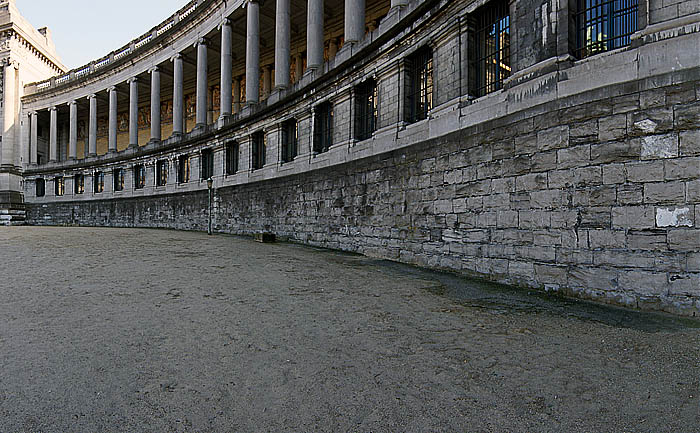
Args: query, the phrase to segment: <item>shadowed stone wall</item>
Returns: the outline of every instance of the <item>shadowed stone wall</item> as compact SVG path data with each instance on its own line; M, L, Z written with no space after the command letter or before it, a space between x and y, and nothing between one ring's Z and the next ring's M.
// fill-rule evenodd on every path
M700 70L691 70L601 89L552 102L440 138L389 153L284 178L217 189L215 195L215 230L222 232L244 234L267 230L295 241L356 252L434 268L449 269L497 281L548 290L637 308L661 310L696 316L700 308L700 156ZM207 192L203 191L162 196L28 205L30 223L155 227L206 230Z

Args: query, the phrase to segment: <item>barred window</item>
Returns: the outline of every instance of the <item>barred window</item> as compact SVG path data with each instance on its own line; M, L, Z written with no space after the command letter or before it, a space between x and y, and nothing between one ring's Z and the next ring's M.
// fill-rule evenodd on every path
M156 164L156 186L166 186L168 178L169 164L168 160L159 160Z
M631 36L637 29L638 0L578 0L578 10L576 16L577 40L577 50L576 55L581 58L629 45Z
M503 0L498 0L488 4L477 10L475 17L476 23L476 83L475 96L480 97L502 88L504 80L511 75L510 46L510 22L508 2Z
M36 197L41 197L45 196L45 180L42 178L37 178L35 181Z
M262 131L259 131L252 134L251 145L251 159L252 169L254 170L263 168L265 163L266 134Z
M94 173L93 180L93 191L95 194L102 193L104 190L104 173L100 171Z
M413 54L406 59L405 64L407 72L405 78L405 106L404 117L405 121L411 123L426 119L433 105L433 92L434 88L433 77L433 58L431 48L425 47Z
M200 159L201 163L200 178L204 180L211 178L214 174L214 155L212 149L206 149L202 150Z
M235 174L238 170L239 160L239 144L235 140L226 144L226 174L231 175Z
M124 171L122 168L118 168L113 170L113 190L116 191L123 191L124 187Z
M356 87L355 120L355 138L359 140L364 140L370 138L377 128L378 109L377 102L377 84L374 79L370 79Z
M313 152L320 153L327 151L332 144L333 124L333 105L329 102L324 102L315 107L314 123Z
M144 188L145 184L145 176L146 178L145 166L142 164L138 164L133 167L134 181L134 189L140 189Z
M296 119L290 119L282 123L282 152L281 159L283 163L290 162L297 156L298 148L298 123Z
M185 183L189 182L190 176L190 160L188 155L181 155L178 159L178 183Z
M55 194L57 196L63 196L65 193L65 181L64 177L60 176L54 178L54 182Z
M82 174L76 174L74 177L74 193L77 194L83 194L84 192L84 175Z

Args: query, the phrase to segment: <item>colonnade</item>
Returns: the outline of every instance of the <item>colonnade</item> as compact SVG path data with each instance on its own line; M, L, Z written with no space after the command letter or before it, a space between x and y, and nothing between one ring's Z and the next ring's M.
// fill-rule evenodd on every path
M246 61L245 66L246 104L256 104L260 102L260 7L259 0L248 0L246 4ZM220 118L224 119L241 110L241 79L232 75L232 22L226 18L217 26L221 36L221 79ZM276 0L274 60L274 76L275 88L284 89L290 85L290 61L291 57L290 40L290 0ZM324 0L307 0L307 69L315 70L322 67L324 62ZM196 128L205 126L207 122L208 74L208 40L202 36L195 44L196 56ZM179 52L170 59L173 65L173 136L185 133L183 56ZM345 0L344 30L346 43L358 43L365 37L365 0ZM151 127L150 142L161 141L160 88L160 68L156 66L149 70L151 81L150 105L151 109ZM129 86L129 147L138 147L138 77L134 76L126 81ZM118 96L116 86L107 88L109 108L108 152L117 152L117 108ZM97 96L91 93L87 98L89 102L88 141L88 156L97 155ZM69 109L69 159L77 159L78 111L77 99L67 102ZM50 120L49 161L53 162L58 160L57 144L58 118L57 106L50 106ZM37 164L37 111L28 112L30 127L30 164ZM268 96L271 91L271 68L266 66L263 70L263 91ZM299 53L295 58L295 76L300 77L303 73L302 58ZM391 0L391 8L404 6L408 0Z

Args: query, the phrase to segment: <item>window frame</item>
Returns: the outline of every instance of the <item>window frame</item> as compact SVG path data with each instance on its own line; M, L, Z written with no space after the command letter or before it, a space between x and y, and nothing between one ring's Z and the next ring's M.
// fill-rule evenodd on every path
M292 162L298 155L299 123L296 118L290 118L281 123L281 147L282 145L281 160L281 164Z
M54 190L55 196L61 197L60 196L65 196L65 177L63 176L57 176L55 177L54 178Z
M35 181L35 196L38 197L44 197L46 194L46 182L44 178L36 178Z
M378 116L378 86L377 82L374 78L370 78L355 87L355 124L354 133L357 140L362 141L371 138L377 130Z
M96 171L93 175L93 193L95 194L99 194L104 192L104 172L102 171Z
M427 119L434 105L435 90L433 49L429 46L423 46L407 57L404 61L406 73L405 74L404 120L408 123L413 123Z
M145 188L146 180L146 172L144 164L136 164L133 168L133 177L134 181L133 190L139 190Z
M512 75L511 25L511 19L508 0L494 0L482 6L475 11L473 17L475 29L474 36L474 69L475 75L474 88L471 93L478 98L502 89L504 81ZM491 63L496 64L496 67L492 67Z
M166 186L168 181L169 173L169 161L166 159L161 159L156 162L156 186L161 187Z
M317 154L327 152L333 144L334 107L332 101L325 101L315 106L314 111L313 151Z
M638 30L639 0L576 0L576 11L574 19L576 43L574 57L581 59L627 46L630 44L632 35ZM600 31L595 35L599 40L587 40L594 35L588 33L592 28Z
M266 160L266 148L267 134L262 130L254 132L251 136L251 170L258 170L263 168L265 164Z
M181 155L177 158L178 163L177 184L185 184L190 181L191 173L191 163L189 155L185 154L186 155Z
M233 175L237 173L239 169L240 149L239 143L235 140L230 140L232 141L227 142L225 146L226 159L225 160L225 171L226 175Z
M200 155L200 180L206 180L214 177L214 154L213 149L209 148L201 150Z
M124 190L125 185L124 168L114 168L113 171L113 192L119 192Z
M85 190L85 178L84 174L80 173L78 173L74 175L74 194L77 195L84 194Z

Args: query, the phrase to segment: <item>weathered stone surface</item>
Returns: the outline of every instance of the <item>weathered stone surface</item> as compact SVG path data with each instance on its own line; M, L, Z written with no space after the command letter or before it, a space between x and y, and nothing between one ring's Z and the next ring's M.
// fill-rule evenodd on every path
M660 207L656 209L656 223L657 227L692 227L694 222L693 209L692 207L682 207L670 208Z
M644 184L644 203L669 203L676 204L685 202L685 184L682 182L657 182L653 183L648 183Z
M662 135L655 135L645 136L641 138L641 159L647 159L672 158L678 156L678 136L674 133L670 134Z

